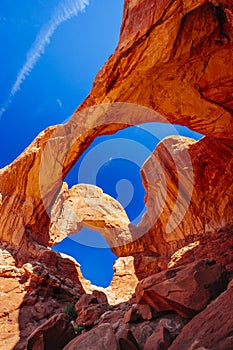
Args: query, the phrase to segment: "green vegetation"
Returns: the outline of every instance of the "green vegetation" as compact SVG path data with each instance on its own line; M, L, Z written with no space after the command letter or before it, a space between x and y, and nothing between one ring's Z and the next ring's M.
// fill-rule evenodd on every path
M83 327L78 325L74 325L74 330L79 333L85 328Z
M74 320L77 318L77 314L75 310L75 305L73 303L69 303L65 305L64 308L64 313L70 316L71 319Z

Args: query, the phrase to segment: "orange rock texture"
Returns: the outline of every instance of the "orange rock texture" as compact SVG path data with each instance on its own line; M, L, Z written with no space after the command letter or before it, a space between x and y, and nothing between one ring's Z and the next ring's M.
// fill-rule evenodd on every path
M207 136L196 142L186 138L169 137L160 143L153 154L143 166L142 173L144 185L147 190L146 202L147 212L134 232L142 236L126 248L132 254L141 252L145 256L154 256L158 263L158 269L166 267L170 260L171 255L181 248L192 242L196 242L205 237L208 242L215 240L221 230L232 231L233 205L233 184L231 175L233 168L233 151L231 147L220 140ZM143 260L138 253L135 258L137 262L136 273L146 272L147 266L152 262ZM213 249L206 252L206 257L213 257L212 251L216 251L216 257L218 253L212 242ZM155 263L151 268L152 274L155 267ZM231 246L225 249L226 255ZM147 275L151 269L148 267Z
M152 108L167 118L169 122L185 125L203 134L221 137L231 137L232 131L232 86L233 76L232 65L233 61L232 38L232 2L227 0L219 1L203 0L193 1L189 0L179 1L166 0L158 1L126 0L119 44L114 53L97 76L89 98L83 103L86 105L107 102L124 101L138 104Z
M226 268L229 279L233 276L232 240L233 224L233 186L232 181L233 147L232 137L233 131L233 0L125 0L122 26L118 45L115 51L97 75L90 94L66 124L51 127L42 132L22 154L11 164L0 170L0 232L2 259L0 268L1 288L0 299L8 305L0 311L1 343L7 349L24 349L28 335L54 314L62 312L64 302L76 302L84 292L80 280L79 266L74 262L51 251L48 247L63 239L65 235L86 226L100 230L118 256L133 255L136 274L141 279L165 269L192 262L201 258L214 258ZM99 189L85 185L69 190L63 180L76 161L98 135L111 134L122 128L152 121L184 125L204 135L200 141L179 137L171 137L161 141L151 156L142 167L142 178L147 193L145 200L147 211L138 227L131 226L123 209L114 199L104 195ZM186 322L173 313L157 318L155 311L150 309L152 320L145 319L140 323L125 324L122 320L125 312L129 310L129 304L125 303L107 311L114 314L102 314L100 319L95 320L96 328L74 340L67 348L85 348L96 349L96 338L100 347L110 344L116 348L144 349L147 338L152 337L146 346L147 350L155 340L167 347L180 332ZM227 323L225 327L219 318L217 324L222 325L222 333L206 340L197 329L198 342L194 344L192 328L196 330L201 323L205 329L213 317L214 305L219 309L222 300L229 320L232 316L232 309L227 306L231 301L231 287L227 292L191 320L172 345L172 349L187 348L212 347L224 338L224 350L232 348L232 324ZM45 326L33 333L46 348L52 344L45 344L47 335L40 333ZM68 217L69 209L68 203L71 203L73 217ZM131 307L130 315L137 310L136 306ZM17 317L19 326L17 331L15 324ZM45 325L53 326L53 319ZM15 302L9 303L11 294ZM100 323L105 319L108 325ZM131 304L136 302L133 296Z
M66 236L80 231L84 227L85 227L99 231L111 247L118 247L127 242L131 242L131 235L128 227L130 223L129 219L120 203L107 194L104 194L102 190L96 186L92 185L80 184L73 186L69 191L67 184L63 183L63 187L54 204L52 209L51 216L50 236L54 243L58 236L58 243L63 235L64 239Z

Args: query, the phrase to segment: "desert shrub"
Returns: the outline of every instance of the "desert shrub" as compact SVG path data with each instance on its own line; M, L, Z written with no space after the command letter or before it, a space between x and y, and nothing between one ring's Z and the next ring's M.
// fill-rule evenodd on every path
M77 314L75 310L75 305L73 303L69 303L65 305L64 308L64 313L70 316L71 319L74 320L77 318Z
M79 333L85 328L83 327L78 325L74 325L74 330Z

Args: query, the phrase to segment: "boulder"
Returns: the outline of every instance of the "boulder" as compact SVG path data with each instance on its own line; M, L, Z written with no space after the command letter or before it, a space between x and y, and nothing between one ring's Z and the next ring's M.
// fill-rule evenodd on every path
M109 306L106 295L103 292L95 290L92 294L86 294L82 295L78 302L75 305L75 310L77 314L76 323L77 324L84 327L93 325L99 319L101 315L109 310Z
M161 326L148 338L145 345L144 350L167 350L170 345L172 340L171 336L169 332L165 327Z
M97 297L92 294L83 294L76 303L75 306L75 311L76 311L78 315L79 313L83 308L88 306L89 305L94 304L98 304Z
M104 313L109 310L109 306L106 304L92 304L82 308L79 313L76 319L76 324L82 326L86 327L87 326L92 326L95 322L99 320L100 316Z
M170 347L169 350L185 349L186 350L210 349L221 350L232 350L233 346L233 296L233 288L230 288L223 293L216 299L204 310L197 315L186 325Z
M74 339L69 343L65 346L63 350L95 350L99 349L104 350L119 350L119 348L114 334L112 328L109 324L102 324L97 327L94 328L88 332L82 334Z
M108 304L108 300L106 294L103 292L98 290L94 290L92 293L93 296L96 297L98 303L101 304Z
M157 335L161 333L161 329L166 328L170 335L170 340L174 340L181 331L184 326L187 322L187 321L174 312L167 312L169 313L158 314L157 317L149 321L135 322L129 323L128 326L134 337L140 349L144 349L145 346L149 338L156 332L156 339L158 339ZM165 338L168 338L165 333Z
M158 273L140 281L136 289L136 299L138 303L144 304L148 304L157 311L173 310L183 317L191 318L207 306L209 302L213 299L225 289L227 285L227 281L226 272L224 268L213 260L204 259L190 264Z
M121 324L119 327L118 331L116 332L116 336L119 346L120 349L123 350L138 350L140 349L132 333L128 327L124 324Z
M53 349L60 350L75 337L75 332L72 324L71 324L69 316L64 314L57 314L48 319L48 321L44 323L40 326L28 337L27 344L27 350L42 350L40 349L48 350Z
M124 311L122 310L114 310L112 311L108 311L101 315L99 319L98 324L107 323L111 324L113 328L113 329L117 328L121 320L123 319L124 315Z
M152 319L153 315L152 316L152 311L149 305L145 304L133 304L131 308L125 313L124 317L124 321L125 323L132 322L139 320L148 320Z

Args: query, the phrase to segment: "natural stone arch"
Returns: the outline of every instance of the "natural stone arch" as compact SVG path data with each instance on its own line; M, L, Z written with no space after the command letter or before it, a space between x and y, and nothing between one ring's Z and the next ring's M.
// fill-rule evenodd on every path
M206 92L206 85L214 86L214 78L211 72L216 63L227 68L232 61L232 42L220 38L232 38L232 8L227 1L220 1L216 7L216 1L182 2L165 1L161 7L154 1L148 2L140 25L133 15L142 0L136 0L133 5L126 1L123 21L119 43L115 52L97 76L91 93L66 125L49 128L40 134L30 146L11 164L0 171L0 190L2 197L1 215L2 219L0 226L1 238L19 246L25 238L25 231L29 237L47 247L49 240L48 229L49 219L42 201L40 184L41 174L39 170L45 147L51 148L45 161L50 161L51 168L41 175L50 180L51 173L55 179L42 189L46 195L43 197L47 210L52 205L61 186L61 181L81 154L96 136L111 133L129 125L149 121L161 121L161 115L165 116L168 121L186 125L192 129L212 136L230 139L232 134L232 114L230 101L221 101L221 96L211 98L211 91ZM130 117L124 105L124 119L119 118L111 103L116 101L129 102L150 107L143 118L136 115ZM227 82L229 97L231 92L232 70L222 68L218 78L218 90L222 91L224 87L221 82ZM80 135L67 153L63 151L67 146L67 137L75 128L79 127ZM98 117L95 116L95 105L105 103ZM61 160L62 174L56 174L58 164ZM200 24L201 31L195 31L194 23ZM206 39L210 40L210 45L204 45ZM137 28L137 40L135 41L135 28ZM224 140L224 145L231 142ZM222 14L220 22L219 10ZM155 15L151 17L151 10Z
M130 221L123 207L115 199L108 195L103 193L101 189L94 185L82 184L75 185L70 190L65 182L53 206L51 214L50 237L52 245L61 241L61 239L78 232L85 227L97 231L102 235L109 245L110 247L121 246L123 241L131 241L131 235L129 229Z

